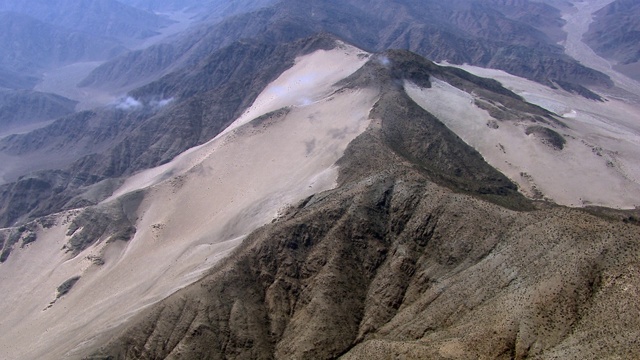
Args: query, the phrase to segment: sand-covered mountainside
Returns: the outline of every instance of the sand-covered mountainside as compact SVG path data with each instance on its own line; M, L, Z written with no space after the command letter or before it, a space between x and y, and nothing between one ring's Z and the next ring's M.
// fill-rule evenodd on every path
M482 156L404 93L403 80L431 89L441 85L438 76L462 91L473 89L484 97L507 102L527 115L540 110L540 121L553 119L540 108L531 107L497 84L450 68L440 68L408 52L391 52L371 60L346 81L347 87L379 90L380 95L370 114L371 126L351 142L339 162L338 187L314 195L288 208L277 220L253 232L231 255L219 263L202 279L133 317L130 323L116 330L108 342L93 352L92 359L337 359L525 359L634 358L638 357L638 261L640 254L637 217L621 212L608 212L606 217L547 203L526 201L500 173L482 160Z
M540 122L498 109L506 109L509 105L499 104L495 107L477 94L466 92L437 79L432 82L432 88L422 88L411 83L404 84L407 92L417 103L436 116L468 143L479 151L488 162L519 184L521 191L532 198L547 199L559 204L570 206L602 206L631 209L640 206L640 167L637 161L640 157L640 106L609 98L605 102L591 100L560 89L553 89L495 70L464 66L465 70L497 80L530 102L538 105L557 115L556 121Z
M335 187L338 173L335 165L349 142L368 127L368 114L378 97L376 91L364 89L340 89L331 85L357 70L368 59L368 54L343 44L330 51L320 50L297 60L296 64L265 89L252 106L225 132L206 144L191 150L162 167L142 172L129 179L114 196L95 208L54 215L44 224L37 222L29 225L29 233L37 234L37 241L26 243L20 232L7 232L7 237L18 236L13 252L0 266L0 286L4 295L1 350L9 358L59 359L74 355L74 348L89 346L93 338L118 325L142 309L197 279L253 230L279 216L278 211L311 195ZM121 233L119 228L99 227L103 224L117 224L129 232ZM71 288L62 297L60 286ZM78 277L77 281L65 282Z
M106 178L81 195L98 204L50 214L0 231L0 314L0 352L9 359L88 359L348 358L582 358L590 356L637 357L638 306L639 212L589 207L597 205L630 209L638 205L638 134L636 105L613 99L595 100L493 70L440 66L412 52L397 49L373 55L326 35L282 46L245 42L221 50L195 68L172 74L131 93L131 100L146 104L160 96L177 102L154 115L144 129L158 130L165 121L184 126L171 135L157 131L140 156L161 165L134 172L119 151L145 137L131 137L105 155L85 159L82 165L91 170L104 158L121 178ZM212 138L171 157L185 142L181 135L207 136L185 130L217 108L205 100L231 102L225 113L238 115L206 131ZM258 53L285 63L233 66L218 59L239 60ZM27 177L16 183L28 190L47 185ZM239 110L245 102L237 91L254 100ZM52 172L62 183L64 172Z

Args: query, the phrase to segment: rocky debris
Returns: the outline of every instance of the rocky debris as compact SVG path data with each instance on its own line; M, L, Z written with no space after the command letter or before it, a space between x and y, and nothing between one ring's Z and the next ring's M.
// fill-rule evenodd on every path
M135 225L137 220L136 211L143 198L143 192L134 192L109 203L99 205L99 206L86 208L72 220L66 234L70 237L64 249L76 255L91 245L101 241L129 241L136 234L136 229Z
M33 222L17 227L0 229L0 263L6 262L14 248L17 244L21 243L20 247L23 248L29 244L35 242L37 239L37 231L39 227L37 222Z

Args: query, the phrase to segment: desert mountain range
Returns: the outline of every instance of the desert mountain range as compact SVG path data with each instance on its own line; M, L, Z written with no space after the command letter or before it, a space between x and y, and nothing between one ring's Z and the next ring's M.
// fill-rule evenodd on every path
M0 58L0 305L0 354L7 359L471 359L582 359L639 357L640 301L640 105L635 63L634 1L598 0L594 2L513 0L393 1L132 1L99 0L83 1L24 2L8 1L0 5L0 42L8 45Z

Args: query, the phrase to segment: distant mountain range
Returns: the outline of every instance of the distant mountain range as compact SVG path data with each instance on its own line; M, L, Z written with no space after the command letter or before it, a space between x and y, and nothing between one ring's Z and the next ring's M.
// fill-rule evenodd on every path
M391 48L409 49L436 61L446 61L457 64L465 63L496 68L549 85L563 86L569 89L579 89L586 93L585 85L611 86L611 82L606 75L587 68L565 55L556 43L561 35L562 21L559 10L544 4L531 2L478 1L417 2L405 0L392 3L362 2L354 0L346 2L323 1L318 2L282 1L261 10L238 15L208 28L201 28L175 41L122 56L98 68L84 81L83 85L123 85L146 79L195 62L204 54L242 38L257 37L265 41L288 41L322 31L331 32L363 48L375 51Z
M158 30L172 23L172 21L150 12L129 6L115 0L85 0L81 1L67 0L42 0L22 1L8 0L0 3L0 11L19 13L35 18L45 23L99 37L123 40L146 38L157 34Z
M605 57L618 62L617 69L631 77L640 80L640 3L633 0L616 0L595 13L594 20L585 36L585 40L596 52Z
M70 30L45 23L26 15L9 12L0 12L0 45L4 50L0 55L0 65L8 70L27 75L34 75L46 68L82 61L100 60L110 58L126 50L114 40L99 39L81 32Z

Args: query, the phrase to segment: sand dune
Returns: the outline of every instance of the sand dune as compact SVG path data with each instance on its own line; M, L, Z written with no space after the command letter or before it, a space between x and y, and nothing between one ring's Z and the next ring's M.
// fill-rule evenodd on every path
M336 186L337 170L334 164L341 156L348 143L369 126L368 114L378 95L370 90L336 91L332 84L357 70L366 60L364 53L354 48L342 46L332 51L319 51L303 57L260 95L253 106L225 132L205 145L192 149L164 166L143 172L129 179L110 201L131 191L142 189L146 195L138 211L137 233L131 241L94 245L75 257L60 251L66 240L67 219L75 214L60 214L56 227L40 231L38 241L16 251L0 268L0 292L4 297L0 310L4 314L0 321L0 352L5 359L31 358L45 359L78 358L85 347L100 340L94 337L115 327L144 308L197 279L217 261L227 255L251 231L277 217L279 210L310 195ZM55 297L56 287L69 278L81 275L80 279L69 293L44 310ZM258 116L284 107L288 107L270 117L252 121ZM103 266L94 264L90 259L98 255L104 262Z

